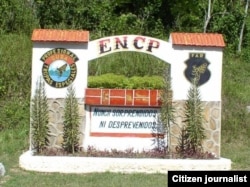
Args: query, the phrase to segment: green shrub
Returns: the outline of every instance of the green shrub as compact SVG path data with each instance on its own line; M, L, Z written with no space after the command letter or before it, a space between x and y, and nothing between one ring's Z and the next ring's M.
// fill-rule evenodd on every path
M125 83L127 78L123 75L118 75L111 73L107 73L109 74L104 74L100 76L89 76L88 79L88 87L91 88L120 88L124 86L124 81Z
M119 89L159 89L163 88L164 84L163 79L161 76L143 76L145 77L134 76L130 78L126 77L123 75L118 75L111 73L107 73L109 74L105 74L98 76L89 76L88 79L88 87L91 88L100 88Z

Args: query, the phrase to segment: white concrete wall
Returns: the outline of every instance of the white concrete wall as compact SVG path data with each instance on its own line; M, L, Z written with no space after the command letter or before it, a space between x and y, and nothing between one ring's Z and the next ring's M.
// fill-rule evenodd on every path
M32 97L34 94L34 92L36 88L36 84L39 78L43 78L42 73L43 62L40 59L44 53L55 48L65 48L69 50L75 54L80 59L76 62L77 70L77 74L73 84L75 88L77 98L83 98L84 96L84 91L87 86L88 64L87 56L88 54L87 48L87 44L66 43L46 42L41 42L37 43L37 42L33 44L32 57L32 81L31 85L32 89ZM46 93L48 98L66 98L67 88L55 88L47 84L45 84Z
M172 46L172 43L149 37L133 35L121 35L123 36L116 36L108 37L92 41L87 44L63 43L58 43L54 42L48 43L43 43L39 42L34 43L32 57L32 96L36 87L36 83L39 77L42 76L42 67L43 63L40 59L43 54L52 49L62 47L71 51L77 55L80 60L76 62L77 68L77 75L75 81L73 83L76 89L76 96L80 98L84 98L84 90L87 86L88 66L88 61L96 58L117 52L124 51L135 51L150 54L170 64L171 64L171 72L173 95L174 100L187 100L187 92L190 87L190 83L184 75L184 72L187 67L185 61L189 59L189 53L205 53L207 60L211 63L208 67L211 73L211 77L205 84L200 87L201 95L201 99L204 101L221 101L221 90L222 68L222 62L223 54L221 48L208 48ZM52 98L64 98L66 93L66 88L54 88L46 84L47 97ZM128 49L122 49L116 50L114 44L115 38L119 38L122 40L124 36L127 36ZM106 50L111 49L111 51L100 54L100 49L99 47L100 41L105 41ZM144 38L144 42L140 41L138 44L142 49L137 49L133 46L133 42L136 37ZM159 45L157 48L155 42L155 48L152 48L152 52L147 52L148 44L150 40L157 42Z
M210 64L208 68L211 73L210 79L204 84L200 86L201 98L204 101L221 101L221 90L222 68L222 58L223 54L221 48L215 48L172 46L172 43L149 37L133 35L124 35L120 36L114 36L103 38L89 42L88 44L65 43L47 42L35 42L33 47L32 60L32 95L33 97L37 81L42 75L43 62L39 59L48 51L55 48L66 48L75 54L80 59L76 62L77 70L76 78L73 83L76 93L76 97L84 99L85 88L87 88L88 66L88 61L92 60L96 58L111 54L115 52L128 51L135 51L150 54L170 64L171 64L171 72L173 95L173 100L175 101L187 99L187 94L191 84L184 75L184 72L187 67L185 61L189 59L189 53L204 53ZM86 127L84 133L84 140L83 147L87 147L89 145L97 146L101 148L120 148L125 149L130 148L130 145L137 149L147 149L152 148L151 141L152 143L152 138L144 139L136 138L111 138L93 137L89 136L91 129L90 128L91 122L90 116L86 110ZM65 98L67 93L67 88L55 88L47 84L46 83L45 87L48 98ZM127 40L127 48L125 49L119 46L119 50L115 48L115 41L117 37L121 42L125 37ZM104 53L100 53L100 43L104 44ZM153 43L151 52L147 50L149 46L149 42ZM134 43L135 39L139 39L136 48Z

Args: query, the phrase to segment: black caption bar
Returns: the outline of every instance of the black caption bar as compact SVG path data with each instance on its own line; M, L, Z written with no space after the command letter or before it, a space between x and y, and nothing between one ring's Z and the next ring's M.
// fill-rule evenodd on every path
M189 184L193 185L192 186L192 187L197 186L206 186L208 187L213 185L222 183L225 184L232 184L237 185L241 187L249 187L250 185L250 171L168 171L168 187L176 187L181 186L185 187Z

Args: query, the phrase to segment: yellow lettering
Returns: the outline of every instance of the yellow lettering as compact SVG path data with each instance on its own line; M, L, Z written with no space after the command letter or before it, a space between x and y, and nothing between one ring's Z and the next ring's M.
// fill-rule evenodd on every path
M190 56L192 58L204 58L205 57L205 53L191 53Z

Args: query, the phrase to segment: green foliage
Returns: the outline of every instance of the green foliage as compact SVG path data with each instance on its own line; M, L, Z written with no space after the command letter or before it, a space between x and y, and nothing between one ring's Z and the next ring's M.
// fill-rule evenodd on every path
M123 75L117 75L113 73L109 73L98 76L89 76L88 79L88 88L100 88L119 89L161 89L164 85L162 77L158 76L148 76L140 77L134 76L130 78L128 78Z
M184 125L181 129L179 136L178 143L178 145L176 147L176 152L181 158L185 158L186 153L188 150L188 137L187 133L186 128Z
M228 133L226 137L225 135L226 142L233 142L235 139L244 134L250 139L250 133L249 135L250 130L249 126L250 122L250 113L246 109L247 106L250 106L250 86L249 82L250 80L250 62L245 62L240 58L230 58L226 57L223 64L222 91L222 101L223 99L222 106L222 132Z
M188 98L185 102L184 111L185 109L185 120L183 121L185 125L184 127L184 131L187 131L183 133L185 135L181 137L185 137L187 139L183 142L187 141L186 148L185 146L185 151L191 152L194 153L201 152L202 150L202 145L203 141L205 138L205 133L203 125L204 121L204 116L202 105L202 103L198 86L198 79L196 74L193 80L192 84L188 92Z
M0 33L23 33L30 34L34 28L38 27L38 22L36 17L34 14L34 5L32 1L22 0L1 0L0 3Z
M36 12L39 22L40 27L43 28L64 28L68 29L73 27L77 28L79 26L74 24L78 22L80 22L79 17L83 16L82 19L86 19L85 18L81 13L85 13L83 12L87 11L87 7L83 9L85 3L78 0L74 1L64 0L57 1L45 0L34 0L36 7Z
M171 15L174 16L173 20L174 24L172 29L175 30L179 31L192 32L202 32L203 26L204 12L202 5L203 5L203 1L199 1L199 2L191 0L179 0L177 1L169 1Z
M172 31L177 32L203 32L206 19L208 15L208 11L209 1L198 1L182 0L176 1L170 0L166 1L162 0L156 0L146 1L138 0L136 1L128 0L115 1L105 0L74 0L76 1L66 0L54 1L48 0L0 0L0 33L24 33L29 36L34 28L71 29L78 29L89 30L91 39L95 39L106 36L124 34L133 34L146 35L164 39L168 39L168 33ZM245 16L245 12L246 0L235 1L215 0L211 2L210 12L211 16L206 27L206 32L215 32L223 34L229 50L235 54L239 41L239 35L244 19L246 22L243 38L243 46L249 48L249 16Z
M18 34L5 34L0 36L0 66L1 64L0 73L1 76L0 81L0 98L6 98L6 97L10 98L15 97L21 99L27 100L29 103L30 97L30 93L31 71L31 58L32 44L30 40L26 35L22 34L18 35Z
M163 79L161 76L144 76L142 77L134 76L130 78L129 81L130 86L126 87L128 88L135 89L159 89L163 88L164 84Z
M118 52L111 55L103 56L105 57L98 58L89 62L88 71L90 76L106 74L107 73L111 73L115 72L117 74L124 75L127 77L137 76L142 77L147 75L150 76L156 75L161 76L163 75L163 72L168 64L155 57L151 55L137 52Z
M24 33L29 36L34 28L71 29L81 29L90 31L92 40L106 36L125 34L134 34L145 35L165 39L167 39L170 31L179 32L203 32L206 19L208 18L208 11L209 1L180 0L178 1L170 0L166 1L162 0L155 0L147 1L139 0L135 1L129 0L112 1L108 0L74 0L76 1L66 0L55 1L47 0L0 0L0 33ZM246 21L243 38L243 46L249 49L249 16L245 16L245 12L246 0L235 1L215 0L211 2L210 13L210 17L206 28L206 32L219 33L223 34L227 45L227 49L234 53L237 51L239 40L239 34L242 27L243 21Z
M111 73L107 73L109 74L104 74L100 76L89 76L88 79L88 87L91 88L119 88L123 87L124 83L128 80L127 79L124 75L118 75Z
M170 149L171 144L170 139L171 141L170 135L171 137L170 130L170 126L173 124L175 124L175 119L174 112L175 114L175 109L172 103L172 94L171 83L170 70L170 66L168 69L167 67L163 75L164 82L160 100L161 100L162 104L161 105L161 111L160 115L161 121L163 125L164 129L165 132L163 133L167 135L167 140L168 150L169 154L171 150Z
M0 130L11 129L24 124L29 124L30 90L31 73L30 69L31 65L30 61L31 57L31 43L28 38L28 37L22 34L19 35L15 34L0 34L0 66L1 64L0 73L1 76L0 81L0 119L1 117L0 126Z
M36 89L34 95L32 99L31 108L31 139L33 147L33 148L38 154L49 145L49 129L48 125L49 119L49 114L48 103L45 88L45 82L40 79L39 78L36 85Z
M0 99L0 124L0 131L3 131L9 129L14 129L19 127L17 126L24 126L29 124L29 114L30 108L29 110L30 105L30 101L19 98L14 98L12 99L6 99L2 100Z
M68 91L67 96L65 100L64 119L63 125L64 123L63 134L63 143L62 145L65 151L66 151L69 153L74 153L79 150L79 136L80 130L79 132L80 117L79 112L78 103L77 99L75 95L75 89L72 87L74 86L69 86L67 90Z
M211 24L209 26L209 32L212 32L221 33L224 35L224 39L227 45L227 50L229 50L234 53L237 51L239 40L239 35L243 22L245 18L244 12L245 8L245 1L232 1L226 4L224 0L216 0L212 7L213 8ZM247 38L248 28L244 30L244 35L243 42L248 39Z
M5 95L7 90L6 91L6 86L5 86L2 78L0 78L0 97L4 96Z

